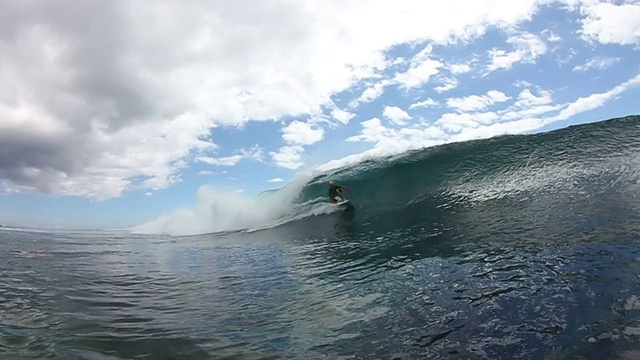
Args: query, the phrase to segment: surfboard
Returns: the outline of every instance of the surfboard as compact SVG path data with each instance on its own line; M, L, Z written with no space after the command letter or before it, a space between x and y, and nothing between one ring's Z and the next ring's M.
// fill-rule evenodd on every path
M335 205L343 205L349 203L350 200L346 200L344 201L335 203Z

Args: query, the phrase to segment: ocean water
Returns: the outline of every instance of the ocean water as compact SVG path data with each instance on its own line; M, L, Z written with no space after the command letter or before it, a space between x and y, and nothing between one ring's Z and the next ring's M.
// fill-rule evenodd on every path
M238 208L224 208L215 193L203 193L196 208L177 212L129 231L59 231L0 228L0 359L639 359L640 354L640 117L627 117L535 135L510 136L441 146L368 162L301 180L284 188L238 202ZM326 181L331 178L350 187L351 209L326 205Z

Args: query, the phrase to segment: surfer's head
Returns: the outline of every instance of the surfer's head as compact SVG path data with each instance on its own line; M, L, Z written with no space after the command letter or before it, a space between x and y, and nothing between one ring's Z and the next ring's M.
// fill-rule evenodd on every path
M329 180L329 185L333 187L334 185L335 187L335 183L332 179L330 182Z

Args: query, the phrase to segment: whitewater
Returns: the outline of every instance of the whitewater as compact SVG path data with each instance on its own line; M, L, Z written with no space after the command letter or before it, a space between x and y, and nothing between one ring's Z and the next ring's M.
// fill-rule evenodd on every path
M180 236L238 231L254 231L266 229L312 216L327 214L342 210L328 203L326 196L298 203L302 191L312 178L312 175L302 175L297 179L281 189L264 192L254 199L233 191L219 190L206 186L199 188L197 195L197 202L194 209L180 209L147 223L142 224L131 229L134 234L165 234Z

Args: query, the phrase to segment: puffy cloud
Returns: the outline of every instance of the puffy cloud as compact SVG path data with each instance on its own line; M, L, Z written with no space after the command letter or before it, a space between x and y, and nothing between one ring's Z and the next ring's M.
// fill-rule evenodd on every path
M274 178L270 179L269 178L268 182L273 183L279 183L284 182L284 179L279 177Z
M407 121L411 119L411 117L407 112L400 108L396 106L385 106L383 113L383 116L398 125L406 125Z
M379 118L374 118L367 120L363 121L360 123L363 129L359 135L350 137L345 141L352 142L376 142L381 141L390 137L397 132L396 131L385 127Z
M516 62L534 63L537 58L547 52L547 45L537 36L530 33L524 33L524 34L509 37L506 42L511 45L515 49L512 51L508 51L501 49L493 49L489 51L489 55L491 58L491 62L487 67L488 73L500 69L510 69Z
M430 57L433 47L432 45L428 45L411 59L409 68L406 71L396 74L394 81L406 89L411 89L422 85L428 82L431 76L438 74L440 68L444 66L444 63Z
M288 124L283 130L283 134L282 136L285 141L291 144L310 145L322 140L324 135L324 131L322 128L316 127L309 123L296 120Z
M460 111L475 111L484 109L498 103L505 102L511 98L499 90L490 90L484 95L472 95L460 98L451 98L447 99L447 106Z
M337 109L332 110L331 114L333 118L337 120L339 122L345 125L349 123L349 121L355 117L355 114L352 113L341 109L335 108Z
M526 118L537 117L544 114L561 109L565 106L562 104L552 104L553 100L550 91L541 89L537 89L538 95L533 94L528 88L521 91L513 105L498 111L501 121L506 122Z
M389 128L383 125L379 118L374 118L361 122L362 130L360 134L346 139L350 142L373 142L378 145L383 144L388 148L397 148L395 145L402 147L408 144L412 146L420 146L430 141L443 137L446 134L441 130L432 126L425 126L414 128L407 128L397 129Z
M609 2L600 2L582 7L581 11L587 15L581 22L583 27L580 31L583 38L588 41L596 41L605 44L616 44L627 45L640 44L640 6L637 2L617 5Z
M297 145L290 146L284 146L280 148L277 152L272 151L270 154L275 164L281 167L288 169L294 170L300 168L304 163L304 147Z
M439 68L443 66L443 63L439 61L431 59L425 59L414 65L405 72L396 75L394 80L398 83L402 84L403 87L409 89L421 86L429 80L431 76L438 74Z
M452 74L462 74L466 73L471 72L472 68L469 64L461 63L459 64L447 64L446 67L450 70Z
M418 102L411 105L410 106L409 108L412 109L430 107L434 107L438 105L439 105L439 103L433 99L429 98L426 99Z
M534 95L529 88L523 90L519 93L518 98L514 105L519 108L535 106L536 105L544 105L549 104L553 102L550 91L546 90L539 90L539 96Z
M458 85L458 81L456 78L448 77L443 80L443 84L434 88L435 92L442 93L451 90L457 87Z
M368 87L364 90L360 96L352 105L354 107L361 103L367 103L372 101L380 97L384 92L384 88L392 83L389 79L384 79Z
M25 106L18 109L0 105L0 123L0 178L11 180L4 185L18 191L28 191L83 196L98 200L119 196L124 189L137 186L154 190L164 188L178 181L177 171L187 165L181 160L194 151L212 151L216 147L205 139L209 132L206 119L197 115L185 114L171 120L167 119L153 122L139 122L110 131L104 123L97 121L90 124L75 127L50 117L41 115Z
M489 124L494 122L500 118L499 114L492 112L486 112L482 113L444 113L435 123L448 132L460 132L467 129L473 128L477 128L484 124Z
M299 169L304 163L304 146L311 145L323 139L324 135L324 130L311 122L304 122L296 120L283 127L283 133L282 137L288 145L281 147L279 151L270 153L272 159L277 166L289 169Z

